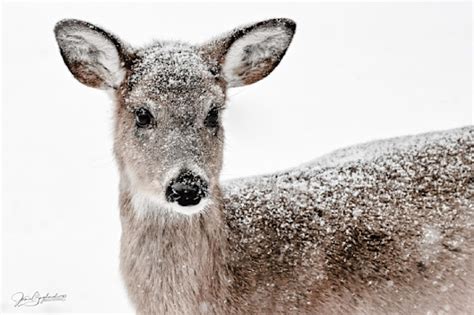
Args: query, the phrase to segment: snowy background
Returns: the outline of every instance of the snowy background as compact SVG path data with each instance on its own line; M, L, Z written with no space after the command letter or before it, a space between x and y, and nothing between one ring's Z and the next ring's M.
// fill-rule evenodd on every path
M281 64L268 78L251 86L232 90L225 117L226 135L225 166L222 174L224 179L271 172L300 164L337 148L374 139L458 127L472 123L471 102L472 25L470 4L389 3L341 4L149 4L72 4L10 3L5 5L2 17L3 77L2 122L3 134L2 275L2 312L132 312L119 275L118 258L120 227L117 203L118 195L118 176L112 154L112 104L104 92L86 87L75 81L63 63L52 32L55 22L66 17L78 18L102 25L133 45L141 45L153 39L177 39L199 42L244 23L275 17L290 17L298 23L295 38ZM45 304L32 308L13 308L10 296L18 290L30 294L35 291L67 294L67 301Z

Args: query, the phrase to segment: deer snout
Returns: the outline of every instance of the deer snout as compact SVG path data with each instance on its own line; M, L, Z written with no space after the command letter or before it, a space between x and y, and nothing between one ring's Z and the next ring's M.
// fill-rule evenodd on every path
M202 198L206 197L208 193L208 183L203 179L199 176L188 170L183 170L176 178L171 181L166 190L166 198L168 202L177 202L181 206L193 206L199 204Z

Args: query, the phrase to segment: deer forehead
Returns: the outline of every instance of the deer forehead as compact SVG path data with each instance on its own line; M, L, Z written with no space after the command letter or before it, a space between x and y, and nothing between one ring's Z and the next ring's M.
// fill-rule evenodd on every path
M210 71L210 67L202 58L199 54L196 48L189 44L177 42L158 42L137 52L137 58L132 68L128 81L128 85L132 98L139 98L143 97L154 98L163 101L169 99L177 101L202 99L207 100L204 96L211 97L214 93L218 96L222 96L223 90L217 83L216 76Z

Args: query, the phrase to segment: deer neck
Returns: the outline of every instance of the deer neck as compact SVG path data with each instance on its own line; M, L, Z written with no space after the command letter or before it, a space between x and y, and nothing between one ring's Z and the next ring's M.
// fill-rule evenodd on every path
M121 187L120 198L122 229L121 252L121 270L133 301L144 313L184 313L188 314L207 313L219 313L217 305L222 304L222 300L226 295L226 284L230 283L229 274L226 267L227 240L223 215L220 203L211 205L204 212L190 216L178 214L167 213L165 209L152 209L154 213L146 217L139 217L132 201L132 194L130 189ZM158 303L149 303L155 299Z

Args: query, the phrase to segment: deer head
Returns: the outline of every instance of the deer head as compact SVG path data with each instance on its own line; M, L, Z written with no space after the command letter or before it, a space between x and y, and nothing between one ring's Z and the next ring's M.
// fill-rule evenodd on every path
M217 202L218 179L222 164L224 130L221 124L221 114L226 102L226 89L251 84L267 76L279 63L291 42L295 29L295 23L288 19L273 19L238 28L205 44L195 45L179 42L155 42L143 48L137 49L131 47L112 34L99 27L83 21L67 19L59 22L55 28L56 38L65 63L75 78L85 85L111 92L116 106L114 151L121 173L121 185L130 191L134 205L143 214L157 208L167 213L180 213L190 215L204 210L210 205Z

